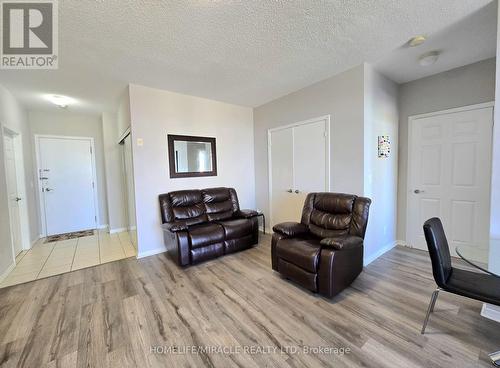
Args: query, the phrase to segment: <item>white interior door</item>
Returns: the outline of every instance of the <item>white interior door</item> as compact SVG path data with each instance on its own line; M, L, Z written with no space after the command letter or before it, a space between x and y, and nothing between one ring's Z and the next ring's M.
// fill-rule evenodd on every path
M292 202L294 198L292 194L293 190L293 129L284 129L271 132L270 139L270 149L272 161L271 166L271 180L272 184L271 193L271 202L272 209L271 227L278 223L289 221L297 221L296 203Z
M311 192L323 192L328 191L329 172L328 163L329 165L328 154L329 150L327 137L328 129L326 119L297 126L293 128L294 144L293 166L294 188L295 201L298 202L299 212L301 214L306 195Z
M9 212L11 228L11 234L15 257L23 250L22 246L21 223L19 202L21 199L17 181L16 160L14 142L12 137L5 135L4 138L5 162L6 169L7 189L9 205Z
M85 138L45 137L38 137L39 163L42 202L43 206L47 235L59 234L96 228L96 206L94 192L94 168L92 154L92 140Z
M270 188L271 226L285 221L300 221L303 206L306 195L311 192L324 192L329 190L329 141L328 137L329 127L329 118L320 118L269 131Z
M467 245L477 249L477 259L481 261L489 240L489 225L492 135L493 115L492 107L482 108L446 113L415 119L411 122L411 148L409 160L408 221L407 225L408 239L411 246L427 250L422 228L423 222L432 217L440 217L443 223L452 253L458 245Z

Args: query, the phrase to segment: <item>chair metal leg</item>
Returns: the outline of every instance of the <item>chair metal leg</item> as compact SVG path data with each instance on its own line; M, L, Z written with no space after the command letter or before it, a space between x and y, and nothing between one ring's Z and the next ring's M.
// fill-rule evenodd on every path
M433 293L431 297L430 304L429 304L426 316L424 322L421 332L421 334L424 334L430 315L434 310L435 303L436 303L439 292L442 289L438 288L433 292Z
M499 351L489 354L489 356L492 362L495 366L499 366L500 368L500 351Z

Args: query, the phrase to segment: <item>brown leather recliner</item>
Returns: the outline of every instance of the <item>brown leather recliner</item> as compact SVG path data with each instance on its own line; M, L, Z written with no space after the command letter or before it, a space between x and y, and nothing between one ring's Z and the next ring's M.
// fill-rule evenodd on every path
M365 235L371 199L348 194L326 193L310 193L306 198L300 223L290 222L278 224L273 227L272 246L272 268L280 273L285 277L312 291L330 298L337 294L350 285L361 272L363 267L363 240Z
M258 243L258 227L257 212L252 210L240 210L236 191L232 188L209 188L211 189L177 191L159 195L164 241L168 252L180 266L184 266L197 263L248 248Z

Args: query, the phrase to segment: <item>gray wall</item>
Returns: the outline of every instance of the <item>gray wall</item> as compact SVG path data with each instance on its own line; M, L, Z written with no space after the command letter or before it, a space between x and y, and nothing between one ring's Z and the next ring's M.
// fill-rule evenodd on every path
M372 199L368 226L365 238L365 264L369 263L394 246L396 242L397 210L398 154L397 156L399 119L398 112L398 87L396 83L374 70L372 66L365 64L365 100L364 117L365 121L364 166L364 195ZM389 157L378 157L378 136L389 136L391 143L391 152Z
M363 194L363 143L364 66L362 65L258 107L254 109L254 142L256 202L257 208L263 211L268 216L269 212L268 159L267 135L268 129L285 125L329 114L331 115L331 190L334 191Z
M49 112L29 112L29 123L33 139L36 134L71 136L94 137L97 178L97 186L99 203L98 204L100 221L100 225L106 225L108 217L107 205L106 184L104 157L103 135L101 117L97 116L77 114L64 110Z
M408 117L414 115L491 101L495 100L495 58L479 62L400 85L399 92L399 114L400 118L399 131L399 165L398 196L398 239L406 241L407 179L408 145Z

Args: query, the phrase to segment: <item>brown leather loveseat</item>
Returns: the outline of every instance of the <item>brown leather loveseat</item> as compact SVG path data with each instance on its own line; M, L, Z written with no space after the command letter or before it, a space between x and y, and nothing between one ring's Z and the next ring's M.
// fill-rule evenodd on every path
M365 235L371 199L346 194L328 193L310 193L306 198L300 223L290 222L278 224L273 227L272 248L272 268L280 273L285 277L312 291L327 297L333 297L352 283L362 270L363 266L363 240Z
M257 212L250 210L240 210L236 191L232 188L209 188L211 189L177 191L159 195L164 239L168 252L179 265L183 266L197 263L248 248L258 243L258 227Z

